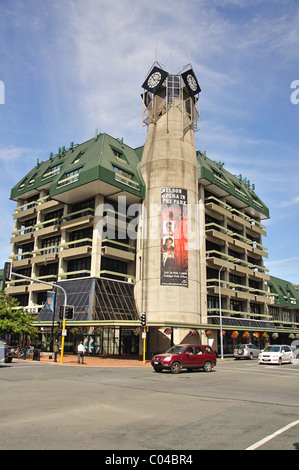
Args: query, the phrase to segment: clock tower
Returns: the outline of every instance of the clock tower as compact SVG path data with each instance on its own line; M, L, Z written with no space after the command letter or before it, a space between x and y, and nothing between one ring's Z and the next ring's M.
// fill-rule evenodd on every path
M173 326L178 330L186 324L196 327L200 322L200 288L198 198L198 176L195 143L195 132L198 128L199 118L199 94L201 90L194 72L190 64L186 66L177 74L168 73L159 63L155 61L143 84L143 121L147 128L147 136L140 165L140 169L146 185L146 194L143 204L143 216L139 228L139 237L137 247L136 299L141 314L146 314L148 323L164 326Z

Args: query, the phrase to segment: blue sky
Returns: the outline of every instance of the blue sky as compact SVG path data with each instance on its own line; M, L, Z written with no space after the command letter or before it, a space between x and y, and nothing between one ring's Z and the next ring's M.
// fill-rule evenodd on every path
M212 160L224 162L227 170L234 174L241 174L255 184L256 192L269 208L271 218L265 222L268 235L263 241L268 248L269 257L265 264L273 275L299 285L298 209L299 205L299 104L292 103L290 95L297 97L296 90L291 88L292 81L299 80L298 56L299 46L299 1L293 0L122 0L0 0L0 216L2 223L0 238L0 267L10 254L10 243L15 203L9 200L10 190L36 163L37 158L44 160L64 145L68 147L71 141L79 143L93 137L95 129L120 138L133 147L143 145L147 133L142 123L141 85L157 54L158 62L171 66L174 74L190 61L201 85L201 131L196 133L196 149L205 150Z

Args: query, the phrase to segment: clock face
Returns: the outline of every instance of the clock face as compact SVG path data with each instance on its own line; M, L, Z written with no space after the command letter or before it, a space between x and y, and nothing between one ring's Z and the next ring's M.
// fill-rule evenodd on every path
M182 72L182 77L189 93L192 97L201 92L201 90L196 77L194 73L192 68L190 68L190 69L183 73Z
M190 74L187 76L187 80L188 84L192 91L196 91L198 86L196 81L194 77Z
M156 66L154 66L150 72L148 76L142 86L143 88L153 94L157 92L168 75L168 72L167 72L160 68Z
M154 72L149 78L147 83L149 88L153 88L157 86L161 79L161 73L159 72Z

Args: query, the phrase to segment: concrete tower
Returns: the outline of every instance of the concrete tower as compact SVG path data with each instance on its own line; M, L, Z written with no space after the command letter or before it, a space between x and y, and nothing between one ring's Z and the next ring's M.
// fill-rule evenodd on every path
M148 128L140 169L146 185L146 193L143 205L143 220L140 226L137 250L137 271L136 294L140 312L146 314L149 322L166 322L196 324L200 322L199 250L198 201L198 178L194 131L199 121L198 104L198 96L200 89L198 82L190 64L177 74L171 74L164 70L159 63L155 62L143 83L144 121Z

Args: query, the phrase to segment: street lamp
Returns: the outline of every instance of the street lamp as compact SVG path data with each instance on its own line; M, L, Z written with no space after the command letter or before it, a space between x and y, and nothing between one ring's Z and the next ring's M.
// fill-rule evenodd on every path
M219 291L219 306L220 326L220 341L221 357L222 361L223 359L223 333L222 328L223 330L222 319L222 315L221 296L221 273L222 269L226 267L233 262L231 261L230 261L226 263L219 269L218 277ZM236 263L239 261L233 261Z
M65 312L67 304L67 294L64 288L59 285L51 283L41 280L27 276L12 272L10 268L10 273L8 269L7 270L7 274L9 274L9 277L13 276L28 280L52 286L52 287L60 289L63 293L64 297L63 314L63 330L65 330L66 319L65 318ZM64 336L62 336L62 337L61 357L60 361L61 365L63 363L64 343ZM11 279L6 279L9 280Z

